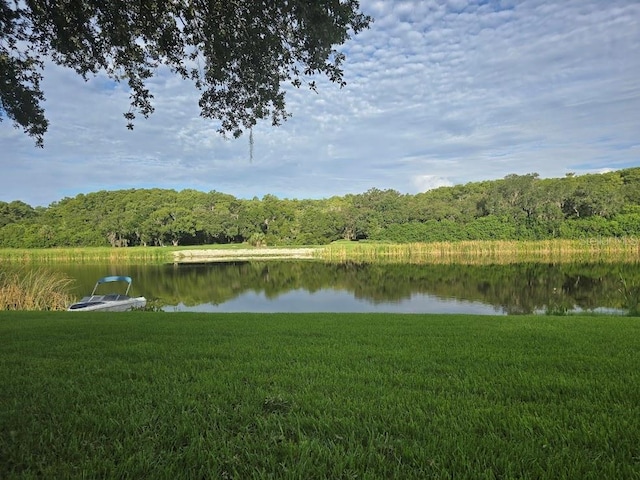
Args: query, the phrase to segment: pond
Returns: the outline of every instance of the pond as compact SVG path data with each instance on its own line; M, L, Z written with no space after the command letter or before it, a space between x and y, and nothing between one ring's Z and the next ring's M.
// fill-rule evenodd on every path
M602 311L624 313L625 295L622 280L635 285L640 281L640 264L528 264L475 266L465 265L331 264L314 261L252 261L223 263L148 265L57 265L51 268L65 273L75 280L73 293L79 297L90 293L98 277L109 275L130 275L134 281L131 294L144 296L164 311L233 312L374 312L499 314L558 313L573 311Z

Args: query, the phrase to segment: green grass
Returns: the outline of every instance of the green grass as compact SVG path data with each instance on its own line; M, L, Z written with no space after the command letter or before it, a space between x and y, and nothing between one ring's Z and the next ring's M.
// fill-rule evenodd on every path
M291 478L532 478L637 478L640 474L640 324L637 319L616 317L578 317L349 314L211 314L131 312L116 314L50 312L1 312L0 323L0 478Z

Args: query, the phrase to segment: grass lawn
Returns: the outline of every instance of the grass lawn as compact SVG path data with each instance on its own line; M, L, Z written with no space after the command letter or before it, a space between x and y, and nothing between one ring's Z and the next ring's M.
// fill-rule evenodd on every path
M408 478L557 478L604 479L640 478L640 322L638 318L599 316L578 317L352 314L214 314L133 312L116 314L52 312L0 312L0 478L130 478L134 479L219 478L349 479Z

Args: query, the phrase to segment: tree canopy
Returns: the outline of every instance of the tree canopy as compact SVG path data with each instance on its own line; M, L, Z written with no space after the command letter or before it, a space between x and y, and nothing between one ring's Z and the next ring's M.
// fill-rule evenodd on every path
M130 90L130 109L123 114L130 129L137 114L146 117L153 112L153 93L147 87L147 81L163 67L185 79L191 80L201 93L199 104L202 116L220 121L219 131L237 136L261 119L270 118L273 125L277 125L287 118L283 85L287 82L297 87L304 85L315 90L314 74L325 75L330 81L342 86L344 54L334 48L367 27L373 19L359 11L358 0L148 0L136 2L117 0L74 0L62 2L51 0L0 0L0 122L4 114L41 146L48 124L42 104L44 93L41 88L45 62L50 61L73 69L85 79L102 72L116 82L126 81Z
M640 232L640 167L605 173L542 179L537 174L509 175L502 179L445 187L414 195L373 188L363 193L315 200L282 199L267 194L261 199L239 199L229 194L213 191L207 193L194 190L139 189L96 192L63 199L46 207L33 208L22 201L0 202L0 248L83 246L191 245L245 243L256 245L299 245L326 244L340 239L398 242L422 242L476 240L528 240L620 237L630 238L637 246Z

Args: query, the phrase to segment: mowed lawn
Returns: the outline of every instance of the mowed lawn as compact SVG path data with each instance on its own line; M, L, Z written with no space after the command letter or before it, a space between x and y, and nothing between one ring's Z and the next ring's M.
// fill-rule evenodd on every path
M0 323L0 479L29 478L235 479L519 478L640 479L640 318L601 316L580 317L351 314L221 314L131 312L127 313L1 312Z

